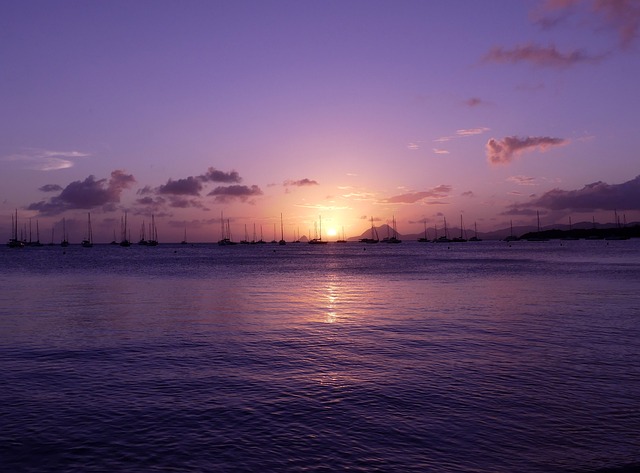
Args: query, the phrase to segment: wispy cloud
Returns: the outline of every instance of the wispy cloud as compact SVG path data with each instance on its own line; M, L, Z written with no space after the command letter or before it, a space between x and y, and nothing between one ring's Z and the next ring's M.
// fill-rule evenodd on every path
M394 196L381 200L380 203L388 203L411 204L429 198L441 199L446 197L451 193L452 187L449 185L440 185L438 186L426 191L412 192Z
M526 186L532 186L537 185L535 181L535 178L533 177L519 175L517 176L511 176L507 178L507 181L515 183L519 185Z
M566 52L560 52L554 45L544 46L531 44L520 45L511 49L507 49L500 46L493 47L483 58L484 62L515 64L524 62L540 67L548 67L563 68L572 66L583 63L596 63L602 60L606 56L602 55L591 55L582 50L574 50Z
M477 97L472 97L462 102L468 107L472 108L487 104L487 102Z
M54 171L73 167L75 160L91 156L89 153L74 151L58 151L29 148L16 153L3 157L2 160L7 161L20 162L28 169L42 171Z
M450 152L448 150L439 148L433 148L433 152L436 154L444 155L446 154L450 154Z
M111 173L110 179L96 179L92 174L83 181L74 181L61 190L60 194L49 199L30 204L27 209L37 211L42 215L56 215L70 209L89 209L100 207L106 210L110 210L113 204L119 203L122 192L133 185L136 181L133 175L127 174L121 170L116 170ZM53 190L57 185L48 185L43 187Z
M569 141L561 138L545 137L525 137L509 136L500 140L492 138L486 143L486 150L488 161L492 164L507 164L512 162L516 157L525 152L538 150L543 152L551 148L566 145Z
M311 179L305 178L297 180L285 180L283 184L283 186L287 187L290 186L300 187L309 186L316 186L320 184L316 181Z
M490 131L490 128L484 127L477 127L479 128L465 129L460 129L456 131L456 135L460 137L464 137L477 135Z
M578 17L577 25L590 27L597 31L604 29L614 32L618 38L618 45L623 49L629 49L638 38L640 31L640 3L636 0L547 0L531 14L533 21L545 29L557 28L565 24L573 17Z

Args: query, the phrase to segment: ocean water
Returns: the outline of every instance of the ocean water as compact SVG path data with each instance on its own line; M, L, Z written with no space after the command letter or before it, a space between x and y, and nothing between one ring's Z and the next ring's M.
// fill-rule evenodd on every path
M640 470L640 241L484 242L445 245L408 242L397 245L330 244L326 245L168 245L122 248L105 245L14 249L0 247L0 470L15 472L413 471L418 472L627 472Z

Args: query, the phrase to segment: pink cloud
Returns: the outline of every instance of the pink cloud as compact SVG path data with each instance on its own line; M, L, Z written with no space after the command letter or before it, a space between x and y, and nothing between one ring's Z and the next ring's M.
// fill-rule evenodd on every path
M491 164L506 164L510 163L523 152L538 150L543 152L553 147L562 146L568 143L569 141L561 138L543 137L523 137L510 136L499 140L492 138L487 142L486 147L487 158Z

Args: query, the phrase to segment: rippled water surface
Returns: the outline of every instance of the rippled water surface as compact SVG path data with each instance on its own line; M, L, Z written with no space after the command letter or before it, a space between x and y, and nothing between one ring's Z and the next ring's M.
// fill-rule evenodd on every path
M406 243L399 245L244 245L221 247L211 245L139 247L0 248L0 462L6 471L407 471L436 472L562 472L632 471L640 462L640 241L488 242L445 245Z

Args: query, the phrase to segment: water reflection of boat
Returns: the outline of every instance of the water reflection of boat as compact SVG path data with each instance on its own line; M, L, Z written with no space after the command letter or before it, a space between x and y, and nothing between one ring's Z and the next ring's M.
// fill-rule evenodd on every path
M371 236L370 238L366 238L366 237L359 240L360 242L370 244L378 243L379 239L377 231L374 226L373 219L373 215L371 218Z
M90 217L90 213L88 213L88 219L87 236L88 237L83 240L82 239L81 246L87 248L88 248L93 246L92 231L91 221Z

